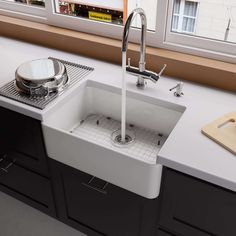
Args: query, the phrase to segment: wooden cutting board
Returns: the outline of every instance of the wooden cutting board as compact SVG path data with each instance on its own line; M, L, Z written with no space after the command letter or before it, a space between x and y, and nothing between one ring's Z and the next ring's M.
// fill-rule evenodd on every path
M234 111L214 121L202 128L202 133L216 142L231 152L235 155L236 155L236 111Z

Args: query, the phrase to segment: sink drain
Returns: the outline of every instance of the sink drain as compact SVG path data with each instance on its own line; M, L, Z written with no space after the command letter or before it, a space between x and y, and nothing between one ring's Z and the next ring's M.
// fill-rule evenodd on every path
M114 131L111 136L111 139L114 145L120 147L126 147L134 143L135 139L135 135L134 131L130 130L126 130L125 141L122 141L121 132L121 131L119 128L118 130Z

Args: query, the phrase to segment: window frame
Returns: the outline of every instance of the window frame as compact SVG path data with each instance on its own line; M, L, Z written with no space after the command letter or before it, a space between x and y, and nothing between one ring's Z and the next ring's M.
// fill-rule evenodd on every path
M44 7L28 5L26 4L15 2L10 2L3 0L1 1L0 2L0 14L10 16L27 20L30 20L43 23L46 23L46 12Z
M236 63L236 43L224 42L183 33L173 32L171 31L173 6L174 0L158 0L157 8L156 27L155 31L147 31L147 45L153 47L162 48L195 55L218 60L222 60L227 62ZM45 3L45 9L40 8L42 7L29 6L18 3L1 1L0 4L0 14L16 17L39 22L64 28L67 28L93 34L101 35L105 37L113 38L121 40L123 32L123 27L119 25L116 25L103 22L99 22L82 18L77 18L70 16L62 15L55 13L54 4L54 0L47 0ZM132 28L129 37L129 41L136 43L139 43L140 39L140 30L136 28ZM61 18L64 20L60 22Z
M113 38L121 40L123 33L123 26L104 22L100 22L93 20L59 14L55 12L54 4L54 0L46 2L46 12L47 20L48 24L56 26L70 29L74 30L93 34L97 35L101 35L106 37ZM161 24L156 24L155 31L147 31L147 45L156 47L157 45L156 40L160 43L163 38L161 34L161 30L157 31L157 28L161 28ZM129 36L129 41L132 42L139 43L141 34L139 29L135 28L131 28ZM161 16L158 17L158 12L157 14L157 22L162 22L164 23ZM158 6L156 6L157 10L158 11ZM60 20L63 19L63 22Z
M174 0L168 0L168 10L166 20L166 28L165 39L163 42L163 47L167 49L178 51L195 55L201 56L218 60L222 60L227 62L236 63L236 43L227 42L214 39L206 38L194 35L176 32L171 32L172 19L172 15Z

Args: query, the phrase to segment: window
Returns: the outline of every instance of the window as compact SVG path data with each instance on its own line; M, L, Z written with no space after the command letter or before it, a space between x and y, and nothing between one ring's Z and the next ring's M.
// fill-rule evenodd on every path
M124 25L129 13L134 9L138 7L142 7L145 11L150 13L147 16L148 26L149 30L155 30L156 18L155 19L156 13L156 8L153 8L153 6L157 6L157 0L115 0L111 1L107 0L103 1L93 0L54 0L55 4L55 12L63 15L67 15L77 17L81 17L87 19L93 20L120 25ZM137 27L139 25L139 21L137 19L132 25Z
M236 43L236 1L234 0L221 1L219 0L214 1L206 0L193 1L179 0L174 0L173 12L172 17L172 31L186 33L194 34L196 36L219 40L224 41L232 42Z
M28 20L32 20L45 23L46 21L45 15L46 17L45 8L45 0L0 0L0 14L6 15L13 16L26 19Z
M120 39L122 38L123 30L123 26L128 15L134 8L141 7L147 12L147 25L149 30L148 37L149 44L151 45L151 40L153 37L153 43L156 39L157 15L157 3L161 0L112 0L114 1L106 0L103 1L99 0L50 0L48 5L46 1L47 15L47 19L50 24L63 27L81 31L105 36ZM130 41L139 41L140 35L138 28L140 24L140 20L137 16L133 23L134 28L133 28L129 38Z
M141 7L146 11L148 25L147 44L151 46L164 48L218 59L227 61L236 62L236 0L143 0L63 0L0 0L0 14L4 14L16 16L57 26L110 37L121 39L123 31L123 26L130 12L135 8ZM140 38L140 33L139 28L141 20L137 17L132 24L133 27L129 37L130 41L138 42Z
M232 62L235 63L236 59L236 0L227 0L223 1L219 0L190 0L192 1L184 0L169 0L167 15L172 17L167 17L166 22L166 28L164 42L164 47L169 49L182 51L188 53L204 56Z
M9 2L22 3L28 5L42 6L43 8L45 5L45 0L5 0L3 1Z
M193 33L195 32L196 19L197 13L198 2L187 1L183 0L175 0L174 3L172 21L172 31L180 32Z
M125 20L127 16L124 12L124 8L128 7L123 5L124 4L123 0L121 1L112 1L114 2L108 1L86 1L64 0L55 0L55 12L58 13L71 16L78 17L82 17L88 19L99 21L116 24L121 25L123 25L123 20Z

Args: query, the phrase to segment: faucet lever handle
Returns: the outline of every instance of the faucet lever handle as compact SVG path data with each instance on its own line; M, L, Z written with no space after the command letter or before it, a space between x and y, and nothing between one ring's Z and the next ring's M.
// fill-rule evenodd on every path
M159 77L162 75L167 65L165 63L164 65L158 74Z
M169 91L173 91L172 90L177 88L178 84L177 85L173 87L170 89L169 90Z
M132 66L131 65L131 58L128 58L128 67Z

